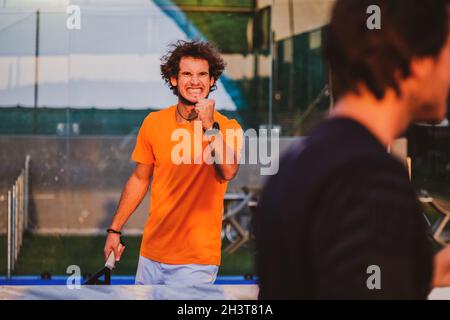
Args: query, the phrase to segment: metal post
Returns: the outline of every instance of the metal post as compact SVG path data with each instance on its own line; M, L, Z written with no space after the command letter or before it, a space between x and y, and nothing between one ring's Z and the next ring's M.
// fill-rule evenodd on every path
M36 134L37 132L37 114L38 100L39 78L39 38L40 16L40 12L41 11L37 10L36 15L36 25L35 46L35 73L34 94L34 98L33 119L33 126L32 128L33 132L31 133Z
M268 126L268 130L272 129L273 121L273 114L272 116L273 108L273 79L274 71L273 73L274 63L274 54L273 50L274 48L273 43L274 39L273 34L273 10L274 2L273 0L271 5L270 12L270 19L269 30L270 28L269 37L269 50L271 57L270 71L269 82L269 95L268 99L269 105Z
M28 214L29 194L29 169L30 155L26 155L25 168L25 179L24 194L25 192L24 201L24 225L25 231L28 227L28 220L29 216Z
M20 213L21 215L20 208L20 174L16 181L15 185L16 189L15 213L16 217L16 227L15 225L16 233L16 239L15 243L16 247L15 252L15 259L13 260L17 261L17 249L20 245Z
M14 273L14 269L16 257L16 253L17 233L16 231L17 223L16 200L16 184L13 185L12 198L12 267L11 269Z
M8 280L11 276L12 268L12 201L11 192L12 191L8 190L7 219L7 276Z
M18 255L19 250L21 242L21 224L22 220L21 203L21 179L22 173L20 174L18 178L16 184L16 244L15 257L15 261L17 261Z
M286 108L290 111L294 109L294 85L295 77L294 70L295 66L294 61L294 53L295 49L294 42L295 32L295 28L294 7L293 0L289 0L289 14L290 36L289 40L286 40L291 42L291 54L292 54L290 58L291 59L289 69L289 81L288 85L289 87L288 108Z
M17 248L16 256L18 256L21 246L22 242L23 226L23 217L24 213L23 206L23 185L24 173L24 169L22 169L21 173L18 180L18 184L17 188L18 188L17 206L18 218L17 216L18 221L17 232L18 239L17 244L18 250Z

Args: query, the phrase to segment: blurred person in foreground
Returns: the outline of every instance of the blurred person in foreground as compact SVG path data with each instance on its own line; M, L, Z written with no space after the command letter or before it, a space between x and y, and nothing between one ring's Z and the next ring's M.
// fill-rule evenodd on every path
M260 280L260 298L267 299L397 299L425 299L433 287L450 285L450 247L445 248L434 256L427 234L427 227L405 166L398 160L387 153L387 147L415 121L438 123L445 118L450 79L449 1L442 0L338 0L335 4L325 38L324 54L330 68L333 93L336 102L329 118L312 131L309 136L291 148L281 160L279 173L270 179L263 190L256 218L257 256L257 269ZM366 9L371 5L377 5L381 10L381 29L369 29L366 23L369 16Z

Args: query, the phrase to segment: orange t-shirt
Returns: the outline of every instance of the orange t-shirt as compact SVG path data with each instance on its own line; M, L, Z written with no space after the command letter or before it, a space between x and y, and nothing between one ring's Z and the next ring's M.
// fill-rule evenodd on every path
M217 176L213 165L200 160L198 156L205 148L209 149L208 142L202 142L201 121L195 121L185 124L177 124L176 119L176 105L159 111L150 113L145 119L140 129L132 156L132 160L145 164L154 164L153 179L151 190L150 212L144 230L140 253L144 257L156 261L169 264L197 264L220 265L221 255L221 237L223 202L227 186L227 181L223 181ZM225 129L241 129L236 120L230 120L215 110L214 119L220 126L220 130L227 145L236 150L240 150L239 139L226 140ZM174 155L184 156L186 162L172 161ZM180 151L181 142L190 147ZM201 134L194 137L194 130L200 129Z

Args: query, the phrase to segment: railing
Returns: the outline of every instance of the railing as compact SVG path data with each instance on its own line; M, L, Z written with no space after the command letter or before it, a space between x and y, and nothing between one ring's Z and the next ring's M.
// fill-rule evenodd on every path
M222 239L227 239L229 243L225 249L224 247L224 252L228 254L232 254L236 251L243 245L249 241L251 237L251 230L250 230L253 211L256 206L255 195L244 186L242 193L225 194L224 201L223 225L222 228Z
M19 176L10 190L8 190L7 217L7 276L9 279L14 271L15 264L17 261L22 243L24 231L28 228L28 218L29 172L30 155L27 155L25 161L25 166L21 171Z
M448 223L450 222L450 203L448 200L440 199L434 196L432 196L425 190L420 190L418 196L419 201L424 205L427 205L434 209L439 215L436 221L432 224L424 212L424 216L429 227L429 231L432 238L439 244L444 247L450 243L450 238L448 232L445 231Z

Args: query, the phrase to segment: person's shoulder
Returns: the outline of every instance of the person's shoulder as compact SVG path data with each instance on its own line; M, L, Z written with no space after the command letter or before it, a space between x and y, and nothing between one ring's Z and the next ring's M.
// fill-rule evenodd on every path
M217 121L221 127L233 129L240 129L241 127L237 120L232 118L229 118L218 111L216 109L214 112L214 117L215 121Z
M384 147L365 127L353 120L342 118L332 118L324 121L320 124L301 140L295 143L289 148L287 153L289 158L297 160L300 159L305 160L309 158L313 159L324 159L327 166L334 164L338 166L352 162L356 159L365 158L377 159L382 161L386 161L388 157L387 151Z
M365 126L353 119L341 117L342 118L334 118L326 119L310 132L311 141L318 144L325 143L329 144L329 147L337 147L341 149L352 149L359 150L354 148L356 146L360 147L360 150L365 150L366 147L380 149L381 144Z
M401 162L390 155L381 143L364 128L352 121L338 119L334 121L326 121L313 130L309 136L299 137L297 141L293 142L281 158L279 173L282 179L288 179L306 181L319 185L323 182L330 183L330 181L348 181L353 178L361 183L375 183L382 186L388 181L396 182L402 185L407 179L407 171Z
M171 106L164 109L159 110L150 112L145 118L143 122L143 125L147 126L151 126L168 120L173 114L173 111L175 106Z

